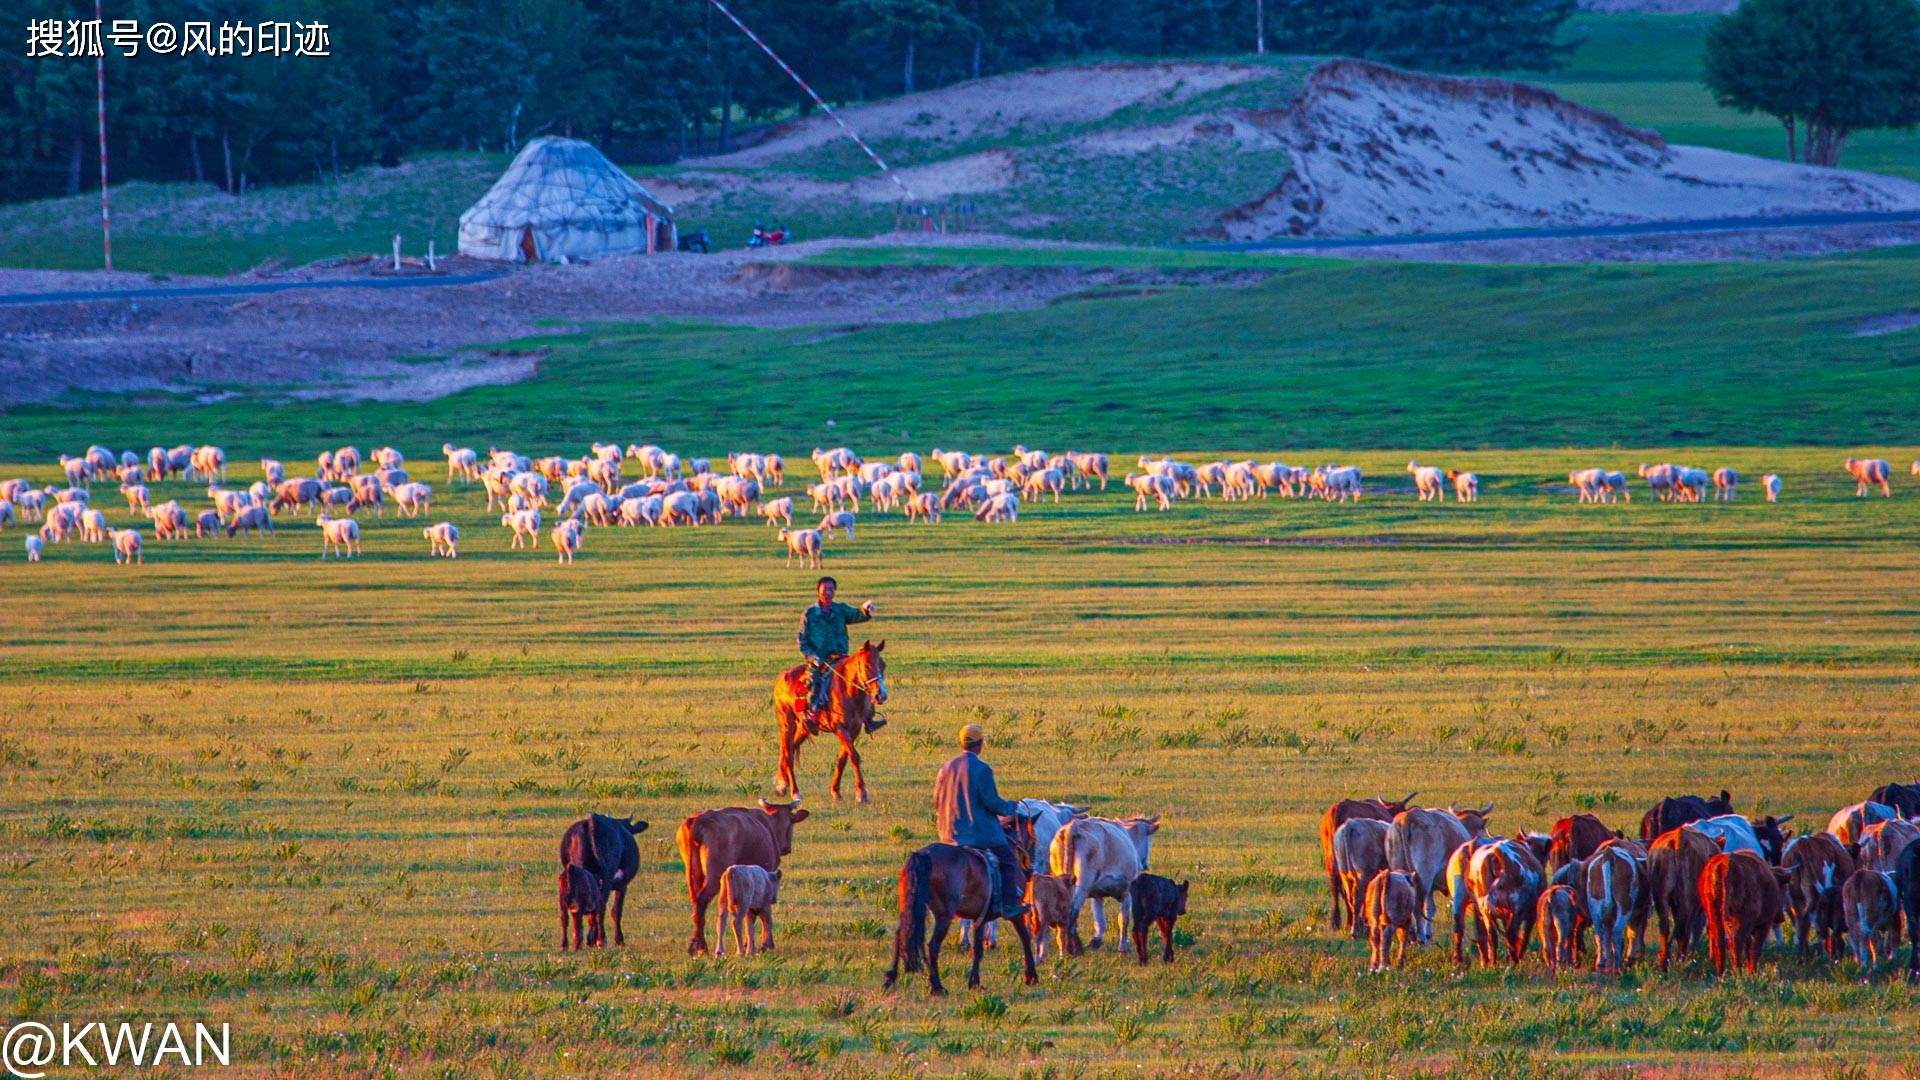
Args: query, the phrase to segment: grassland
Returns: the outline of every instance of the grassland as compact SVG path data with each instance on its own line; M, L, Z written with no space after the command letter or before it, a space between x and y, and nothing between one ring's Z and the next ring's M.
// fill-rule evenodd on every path
M1274 500L1136 515L1119 491L1032 508L1016 527L863 520L859 540L830 545L828 563L853 597L879 600L895 698L893 727L863 747L877 802L861 808L825 800L826 755L809 746L800 770L812 806L786 870L776 955L743 962L685 958L686 912L670 830L683 813L767 794L772 768L766 695L813 575L783 568L764 526L593 532L577 566L510 550L473 491L443 495L434 513L466 531L459 561L430 561L412 524L370 518L363 560L321 564L313 527L292 520L270 539L150 545L145 568L117 571L103 548L60 547L33 569L7 556L0 619L0 893L13 929L0 948L0 996L14 1017L194 1017L233 1023L243 1075L1147 1075L1556 1076L1654 1066L1700 1075L1865 1075L1910 1067L1920 993L1775 950L1760 976L1714 981L1698 967L1617 978L1455 970L1432 948L1393 979L1363 977L1364 948L1328 930L1313 824L1323 803L1350 792L1422 790L1422 801L1493 800L1500 829L1533 828L1583 808L1626 826L1660 793L1728 786L1743 809L1817 819L1906 769L1920 750L1915 492L1857 502L1826 449L1680 450L1686 459L1786 475L1783 504L1577 506L1554 480L1589 460L1632 466L1637 450L1446 453L1488 479L1480 505L1423 506L1396 490L1345 507ZM1176 965L1143 969L1112 953L1047 967L1039 988L1020 988L1004 950L989 959L986 990L931 1003L918 986L881 994L898 860L931 837L926 789L956 725L987 723L1004 790L1166 815L1154 868L1196 883ZM591 809L648 818L624 950L562 957L553 946L552 847L565 822ZM1344 454L1391 486L1409 452ZM431 447L402 442L431 477Z

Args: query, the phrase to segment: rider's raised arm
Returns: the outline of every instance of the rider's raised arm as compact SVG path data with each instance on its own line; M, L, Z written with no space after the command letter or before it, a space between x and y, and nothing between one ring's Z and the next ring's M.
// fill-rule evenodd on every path
M873 616L870 610L871 602L856 609L852 605L840 604L838 606L846 624L850 625L870 621Z

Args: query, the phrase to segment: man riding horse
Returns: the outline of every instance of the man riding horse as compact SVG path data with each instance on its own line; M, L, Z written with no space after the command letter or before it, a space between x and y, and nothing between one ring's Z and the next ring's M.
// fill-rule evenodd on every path
M962 753L947 762L937 774L934 795L937 830L941 842L979 849L991 855L998 867L999 891L997 918L1018 920L1027 910L1022 901L1026 879L1000 818L1019 816L1019 804L999 797L993 768L980 757L985 735L981 725L970 722L960 730Z
M834 672L833 663L847 655L849 650L848 626L869 621L873 617L874 605L870 600L857 608L833 601L838 583L830 576L822 576L817 583L818 601L805 610L798 638L799 649L807 661L809 703L806 720L809 731L817 736L824 730L828 716ZM876 714L864 722L865 731L872 734L888 722Z

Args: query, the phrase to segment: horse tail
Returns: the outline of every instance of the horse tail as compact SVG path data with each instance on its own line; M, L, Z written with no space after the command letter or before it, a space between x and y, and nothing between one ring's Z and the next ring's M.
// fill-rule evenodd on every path
M921 970L926 950L926 929L929 910L933 861L930 852L922 850L909 855L902 869L899 881L900 920L896 935L895 957L897 962L904 956L905 968L909 973Z

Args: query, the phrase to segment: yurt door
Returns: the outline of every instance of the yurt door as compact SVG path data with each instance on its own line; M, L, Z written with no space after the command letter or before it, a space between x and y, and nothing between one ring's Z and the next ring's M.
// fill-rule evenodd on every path
M529 263L536 262L539 258L533 230L530 225L523 229L520 246L523 261Z

